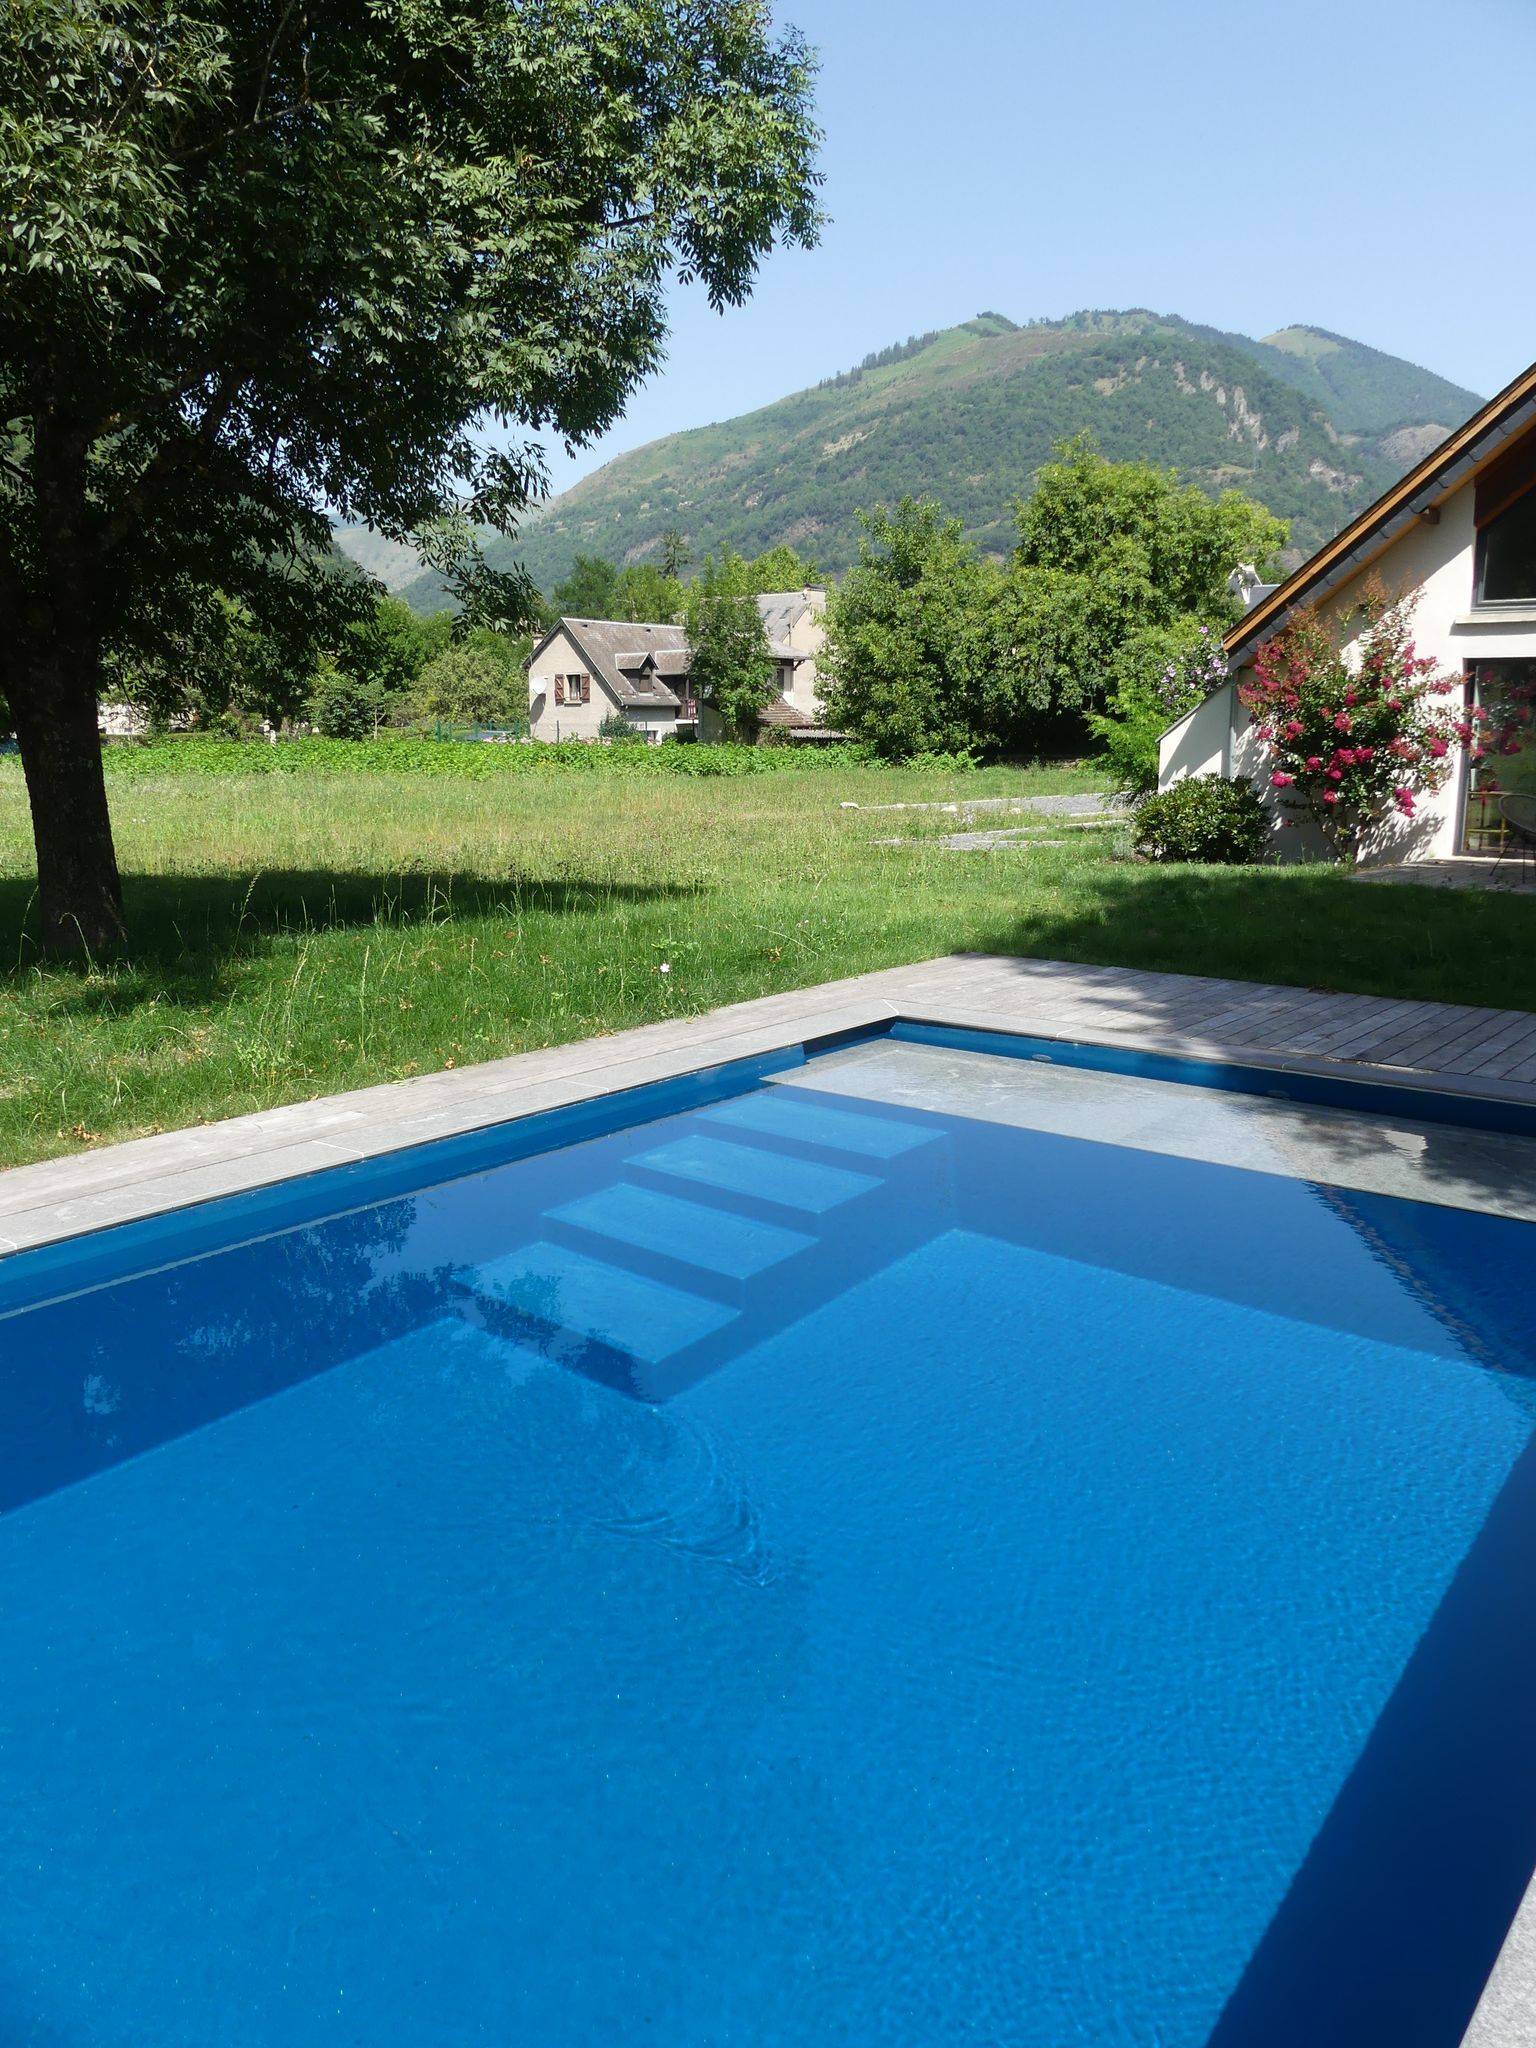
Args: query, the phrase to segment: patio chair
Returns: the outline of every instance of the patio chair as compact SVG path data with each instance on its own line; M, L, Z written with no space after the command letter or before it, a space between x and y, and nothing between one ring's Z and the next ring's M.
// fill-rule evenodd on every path
M1503 827L1499 851L1495 864L1495 873L1512 853L1519 862L1521 880L1527 861L1536 865L1536 793L1514 793L1501 796L1497 802L1497 811Z

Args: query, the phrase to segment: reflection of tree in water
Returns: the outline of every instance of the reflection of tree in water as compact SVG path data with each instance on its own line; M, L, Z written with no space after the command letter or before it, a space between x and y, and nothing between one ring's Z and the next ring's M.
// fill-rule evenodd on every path
M413 1220L414 1203L407 1199L363 1210L104 1287L32 1310L8 1324L13 1367L0 1384L0 1509L39 1496L331 1368L436 1313L443 1290L442 1276L378 1273L400 1249Z

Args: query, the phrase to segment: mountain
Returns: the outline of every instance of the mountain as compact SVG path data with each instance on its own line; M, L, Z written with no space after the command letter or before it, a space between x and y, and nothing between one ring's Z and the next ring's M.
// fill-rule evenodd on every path
M423 576L422 564L413 549L389 539L367 526L333 522L336 541L344 553L392 592L400 592Z
M1379 438L1394 429L1434 422L1454 427L1482 402L1473 394L1408 362L1317 328L1291 327L1254 342L1236 334L1219 336L1247 352L1324 409L1340 432Z
M1319 545L1481 403L1475 395L1407 362L1316 328L1291 327L1259 340L1143 310L1091 312L1020 326L995 313L876 352L856 368L734 420L667 436L613 460L532 514L515 542L492 538L486 555L500 567L517 558L546 592L567 573L578 550L629 562L654 557L668 528L683 532L695 557L726 544L748 555L790 541L835 576L857 556L859 510L910 493L938 497L983 548L1000 553L1012 543L1011 506L1062 437L1088 429L1108 456L1169 464L1205 489L1242 488L1290 522L1294 560ZM441 585L425 574L402 588L409 601L427 610L441 602Z

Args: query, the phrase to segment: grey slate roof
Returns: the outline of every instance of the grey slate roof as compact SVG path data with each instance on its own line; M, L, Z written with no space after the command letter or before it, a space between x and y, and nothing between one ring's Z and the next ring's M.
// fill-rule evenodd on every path
M824 602L826 593L819 589L806 589L797 591L770 593L758 596L757 602L771 650L778 660L800 661L809 657L792 650L786 643L787 637L799 619L819 601Z

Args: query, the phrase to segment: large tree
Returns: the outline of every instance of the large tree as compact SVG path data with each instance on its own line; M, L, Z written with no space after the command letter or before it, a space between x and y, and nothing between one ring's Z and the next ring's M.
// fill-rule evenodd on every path
M1022 711L1074 713L1097 710L1123 673L1127 646L1136 636L1175 631L1184 647L1201 623L1224 626L1237 614L1226 580L1240 562L1269 567L1287 543L1287 526L1258 502L1231 488L1212 499L1170 470L1145 461L1116 462L1103 457L1086 434L1060 444L1055 460L1041 469L1032 495L1015 506L1020 542L1009 568L1007 654Z
M893 510L881 506L864 516L859 561L832 593L828 607L826 651L819 664L827 685L827 719L868 743L885 759L902 759L921 752L987 745L1007 714L998 699L1009 687L998 652L1003 572L964 538L961 525L932 501L906 498Z
M258 620L296 604L339 629L371 596L332 564L325 511L416 543L456 587L510 618L530 605L526 589L489 595L474 552L475 527L509 527L540 481L539 430L579 443L604 429L661 353L668 278L698 279L716 306L740 300L776 238L808 243L818 231L811 62L798 35L773 33L762 0L7 0L0 37L0 684L21 748L36 836L44 942L58 952L107 950L123 941L122 907L97 741L97 698L114 663L184 640L216 605L239 604Z

